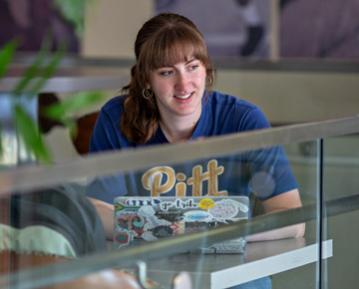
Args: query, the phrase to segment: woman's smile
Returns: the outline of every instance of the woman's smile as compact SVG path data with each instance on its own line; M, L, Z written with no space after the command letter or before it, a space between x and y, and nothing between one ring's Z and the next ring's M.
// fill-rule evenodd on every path
M194 92L191 93L183 95L175 95L175 98L177 98L181 100L186 100L190 98L193 94Z

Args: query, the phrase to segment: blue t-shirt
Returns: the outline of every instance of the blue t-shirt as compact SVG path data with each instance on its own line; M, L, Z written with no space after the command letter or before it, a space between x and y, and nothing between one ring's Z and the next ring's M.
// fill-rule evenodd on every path
M249 195L254 192L258 198L264 200L296 188L297 185L289 167L288 162L281 146L263 149L225 156L194 160L189 162L169 166L165 164L127 174L99 178L90 185L88 191L89 196L111 203L115 197L122 195L161 196L171 196L232 195ZM207 92L202 102L202 112L199 120L193 132L191 139L222 135L266 128L270 126L264 115L258 107L244 100L217 92ZM169 143L160 128L146 144L136 144L128 141L120 130L120 121L123 110L124 95L112 99L104 105L100 113L91 138L90 151L94 152L132 148L143 146Z

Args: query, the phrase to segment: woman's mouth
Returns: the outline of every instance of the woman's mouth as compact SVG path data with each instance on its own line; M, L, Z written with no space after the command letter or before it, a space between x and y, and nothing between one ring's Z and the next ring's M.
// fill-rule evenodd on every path
M175 99L176 98L183 100L189 99L194 93L195 92L190 92L192 93L181 95L175 95Z

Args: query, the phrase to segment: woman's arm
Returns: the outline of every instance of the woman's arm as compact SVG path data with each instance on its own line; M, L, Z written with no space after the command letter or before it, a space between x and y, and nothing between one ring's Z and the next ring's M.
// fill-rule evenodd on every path
M286 192L262 202L264 208L265 214L268 214L280 211L282 211L294 208L300 207L302 206L299 191L296 189ZM303 237L305 232L305 223L298 224L289 226L278 229L273 230L252 235L247 237L247 241L262 241L279 239Z
M113 205L97 199L91 198L89 196L89 199L95 208L102 222L105 231L106 239L112 240L113 239L114 219L114 207Z

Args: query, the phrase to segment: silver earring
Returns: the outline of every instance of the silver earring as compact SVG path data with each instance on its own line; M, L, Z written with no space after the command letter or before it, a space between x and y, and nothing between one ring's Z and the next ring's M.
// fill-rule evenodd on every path
M152 90L148 89L143 89L142 92L143 99L144 98L147 100L151 100L149 99L153 98L154 95Z

